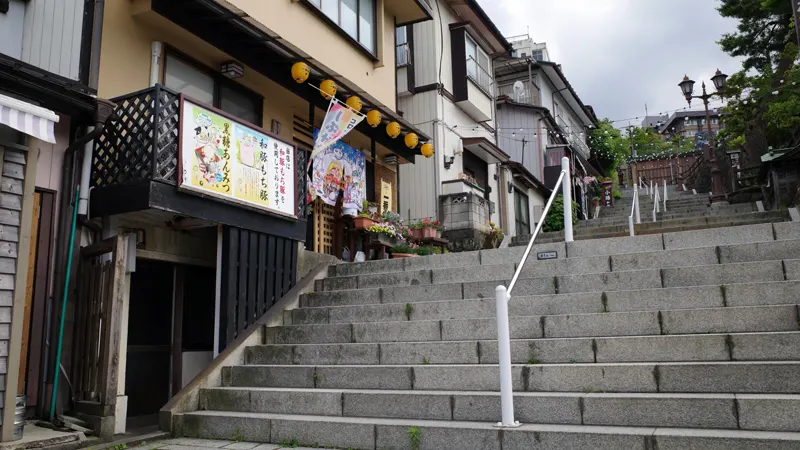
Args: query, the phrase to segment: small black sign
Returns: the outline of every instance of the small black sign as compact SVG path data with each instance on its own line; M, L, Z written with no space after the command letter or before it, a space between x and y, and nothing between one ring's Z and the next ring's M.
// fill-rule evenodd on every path
M547 252L539 252L537 255L537 259L540 260L548 260L557 259L558 255L556 251L549 251Z

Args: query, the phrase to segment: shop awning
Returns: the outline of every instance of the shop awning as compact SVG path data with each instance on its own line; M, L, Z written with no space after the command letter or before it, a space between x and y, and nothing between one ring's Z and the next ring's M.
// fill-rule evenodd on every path
M0 94L0 123L15 129L28 135L47 142L55 144L54 125L59 121L59 117L55 112L17 99Z

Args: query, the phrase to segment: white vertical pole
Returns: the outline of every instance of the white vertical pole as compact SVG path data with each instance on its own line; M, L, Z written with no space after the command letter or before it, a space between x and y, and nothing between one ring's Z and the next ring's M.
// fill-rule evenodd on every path
M666 203L668 198L667 189L667 184L666 180L664 180L663 185L664 192L663 201L663 207L662 209L665 213L667 209L667 207Z
M563 156L562 161L562 170L565 174L562 184L563 200L564 224L565 242L574 242L573 235L572 210L571 180L569 158Z
M496 299L496 316L498 335L499 367L500 377L501 401L501 412L502 422L497 425L501 427L512 427L519 426L519 423L514 421L513 389L511 371L510 340L508 309L508 301L510 300L505 286L500 285L496 287L495 293Z
M628 218L629 232L630 236L634 236L635 235L634 230L634 220L632 216L629 216Z
M640 207L639 196L638 187L635 187L634 191L635 203L635 208L636 223L639 224L641 223L640 212Z
M650 198L652 201L654 197L653 186L653 182L651 179L650 184L649 192Z

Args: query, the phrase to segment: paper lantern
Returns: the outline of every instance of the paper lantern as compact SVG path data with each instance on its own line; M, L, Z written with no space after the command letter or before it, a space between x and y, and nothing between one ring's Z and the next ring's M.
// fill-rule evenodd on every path
M320 90L323 97L327 100L331 99L335 95L337 91L337 85L333 80L327 79L320 84Z
M381 123L382 119L382 115L379 110L375 109L368 111L366 118L369 125L374 128L378 127Z
M426 143L422 145L421 149L421 153L424 157L429 158L431 158L434 154L434 148L432 144L430 143Z
M310 74L310 70L307 64L303 62L297 62L292 66L291 71L293 79L298 83L303 83L308 79Z
M400 135L401 131L401 127L399 123L393 121L388 124L387 123L386 131L389 136L393 139L398 137Z
M358 96L351 96L347 98L346 103L349 107L356 111L361 111L363 104L361 100Z
M418 136L414 133L409 133L405 136L404 141L406 146L411 149L416 148L419 142L419 140Z

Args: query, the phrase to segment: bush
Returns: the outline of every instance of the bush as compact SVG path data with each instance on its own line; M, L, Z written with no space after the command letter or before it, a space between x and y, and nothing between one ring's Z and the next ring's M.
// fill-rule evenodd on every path
M563 218L564 214L563 199L563 195L558 195L554 200L543 226L543 231L547 232L556 231L562 231L564 228L564 222ZM576 224L578 220L578 204L573 201L572 204L572 220L573 224Z
M431 247L420 247L414 250L414 252L419 256L427 256L432 255L433 251Z

